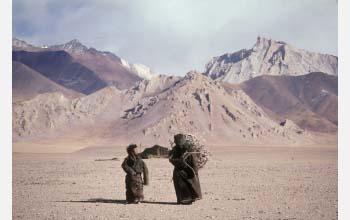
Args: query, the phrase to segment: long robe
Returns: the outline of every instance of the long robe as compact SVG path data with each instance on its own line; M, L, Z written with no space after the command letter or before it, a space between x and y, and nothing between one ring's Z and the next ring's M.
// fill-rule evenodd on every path
M122 164L122 168L126 173L125 181L126 187L126 201L130 203L132 202L141 201L144 199L143 190L143 185L148 185L149 180L148 177L148 169L146 165L142 159L138 156L134 157L129 155L130 156L126 157Z
M170 153L170 157L169 161L174 165L173 178L174 185L178 203L186 204L190 204L194 201L202 198L201 188L198 176L198 167L196 158L196 154L191 154L183 160L183 156L185 152L181 149L175 146L173 150Z

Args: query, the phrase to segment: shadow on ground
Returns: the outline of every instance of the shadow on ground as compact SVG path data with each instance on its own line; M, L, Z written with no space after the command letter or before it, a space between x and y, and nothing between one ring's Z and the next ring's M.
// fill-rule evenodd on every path
M104 203L121 204L126 204L126 200L121 200L115 199L117 200L111 199L96 198L92 199L84 200L79 200L61 201L57 201L55 202L60 202L77 203ZM152 204L169 205L177 205L177 203L175 202L166 202L148 201L143 201L140 203Z
M164 202L150 201L143 201L140 203L154 204L169 205L179 205L175 202Z

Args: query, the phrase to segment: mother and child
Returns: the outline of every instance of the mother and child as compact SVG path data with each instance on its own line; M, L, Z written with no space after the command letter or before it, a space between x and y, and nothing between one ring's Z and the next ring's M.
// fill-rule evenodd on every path
M188 153L188 146L184 134L178 134L174 136L174 141L175 145L169 153L169 161L174 166L173 175L173 180L178 204L188 205L193 203L193 202L202 198L201 188L198 176L198 172L197 155L195 154ZM149 185L149 180L148 169L145 162L141 158L138 152L137 144L132 144L127 147L128 155L122 163L122 167L126 174L125 180L126 188L126 201L128 204L133 203L137 204L144 199L143 190L143 185Z

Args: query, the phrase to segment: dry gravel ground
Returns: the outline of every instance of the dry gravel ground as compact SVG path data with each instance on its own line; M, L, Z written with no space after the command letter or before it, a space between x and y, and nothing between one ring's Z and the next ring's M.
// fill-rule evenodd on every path
M172 167L166 159L150 159L146 161L150 170L150 185L145 187L145 202L137 205L125 205L124 174L120 166L125 155L121 148L114 150L110 150L102 148L91 149L70 154L37 154L13 153L13 219L39 220L44 219L197 219L279 219L283 220L302 219L308 220L337 219L337 147L233 147L212 149L213 156L211 160L200 172L200 178L203 194L203 199L189 206L175 205L176 199L172 181ZM119 161L94 161L100 159L107 159L117 157Z

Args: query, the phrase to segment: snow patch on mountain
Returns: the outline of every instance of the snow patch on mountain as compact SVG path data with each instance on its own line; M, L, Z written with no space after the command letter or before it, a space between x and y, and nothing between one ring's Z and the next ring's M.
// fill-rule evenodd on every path
M145 65L137 63L130 63L123 59L120 59L123 66L140 77L145 79L150 80L155 77L159 75L159 74L154 72L151 68Z
M82 54L88 51L90 49L84 45L79 41L76 39L74 39L64 44L55 45L47 47L50 49L57 50L64 50L73 53Z

